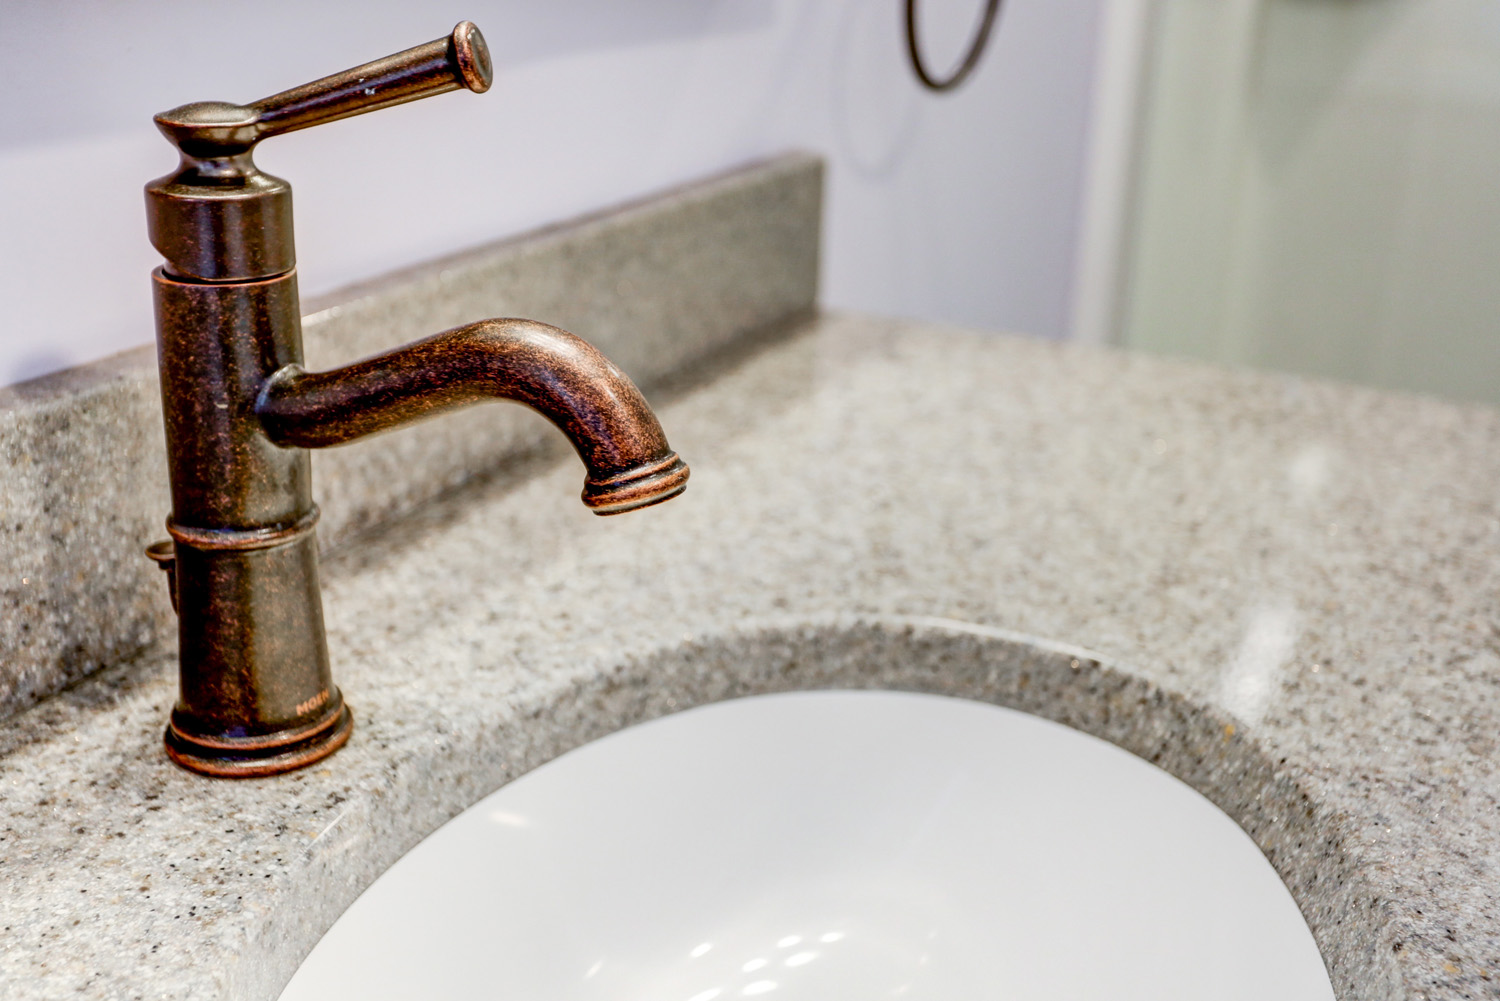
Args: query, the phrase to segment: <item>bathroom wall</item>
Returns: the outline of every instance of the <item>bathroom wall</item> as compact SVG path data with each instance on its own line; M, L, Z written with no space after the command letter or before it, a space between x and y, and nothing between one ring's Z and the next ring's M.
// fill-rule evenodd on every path
M445 33L463 17L481 25L497 58L497 85L488 95L455 94L267 142L257 162L295 185L303 295L324 291L429 257L557 221L789 148L817 150L831 160L823 299L832 305L1060 337L1068 327L1100 0L1009 0L986 60L964 91L940 98L919 90L904 59L900 0L439 0L433 2L262 0L252 7L176 0L3 0L0 23L0 383L17 381L146 342L151 336L148 272L158 261L145 239L141 185L174 166L169 148L150 124L151 113L194 99L248 100ZM923 25L934 65L955 60L983 0L925 0Z

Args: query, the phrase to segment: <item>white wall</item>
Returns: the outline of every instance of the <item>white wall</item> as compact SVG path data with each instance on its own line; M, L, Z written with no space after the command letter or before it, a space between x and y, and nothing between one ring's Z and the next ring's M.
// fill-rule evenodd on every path
M487 95L453 94L269 141L255 154L261 166L295 185L300 280L305 295L608 205L791 147L813 149L831 160L823 299L832 305L1060 337L1067 327L1100 0L1008 0L986 60L962 92L939 98L918 89L904 60L900 0L435 0L423 3L262 0L253 6L181 0L0 0L0 384L93 359L151 339L148 271L159 262L145 238L141 185L174 167L172 152L150 124L151 113L196 99L248 100L443 34L464 17L481 25L497 60L497 86ZM955 58L983 0L924 0L930 60L939 66Z

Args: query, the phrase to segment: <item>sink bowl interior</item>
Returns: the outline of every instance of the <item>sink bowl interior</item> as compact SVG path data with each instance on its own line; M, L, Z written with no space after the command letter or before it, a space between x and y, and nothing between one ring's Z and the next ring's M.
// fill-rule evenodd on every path
M432 834L376 881L334 925L287 986L281 1001L420 998L612 999L666 1001L829 998L1264 999L1326 1001L1334 996L1314 941L1289 893L1247 835L1207 800L1163 771L1101 740L1016 711L951 698L890 692L815 692L754 697L711 705L635 726L566 754L499 790Z

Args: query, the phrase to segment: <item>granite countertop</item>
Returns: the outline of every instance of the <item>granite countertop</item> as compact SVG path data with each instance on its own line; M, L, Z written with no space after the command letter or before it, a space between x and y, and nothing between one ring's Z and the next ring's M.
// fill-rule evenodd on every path
M272 998L325 928L378 873L435 826L507 780L583 741L664 712L739 694L810 687L883 686L966 695L1020 707L1112 740L1184 778L1246 827L1290 886L1322 947L1340 998L1460 999L1500 995L1500 413L1329 384L851 315L826 314L791 331L728 347L712 366L656 391L663 426L694 472L682 499L620 518L597 519L576 502L582 467L555 449L506 467L346 543L324 564L325 603L335 674L358 720L350 746L316 767L271 780L213 781L175 769L160 751L161 728L176 691L170 643L104 670L8 721L0 736L0 993L9 998Z

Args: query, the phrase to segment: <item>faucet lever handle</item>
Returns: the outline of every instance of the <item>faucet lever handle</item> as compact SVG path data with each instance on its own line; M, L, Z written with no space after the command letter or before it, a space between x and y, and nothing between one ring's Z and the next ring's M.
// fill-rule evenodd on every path
M246 154L263 138L462 88L483 92L491 86L493 73L489 52L476 25L461 21L450 35L246 105L217 101L194 102L155 115L156 126L183 156L178 171L147 184L148 222L152 243L165 256L168 275L210 281L237 281L278 275L294 267L290 186L284 181L259 172Z
M482 94L492 85L493 71L489 50L479 30L472 22L463 21L447 36L274 95L247 106L258 114L256 140L463 88Z

